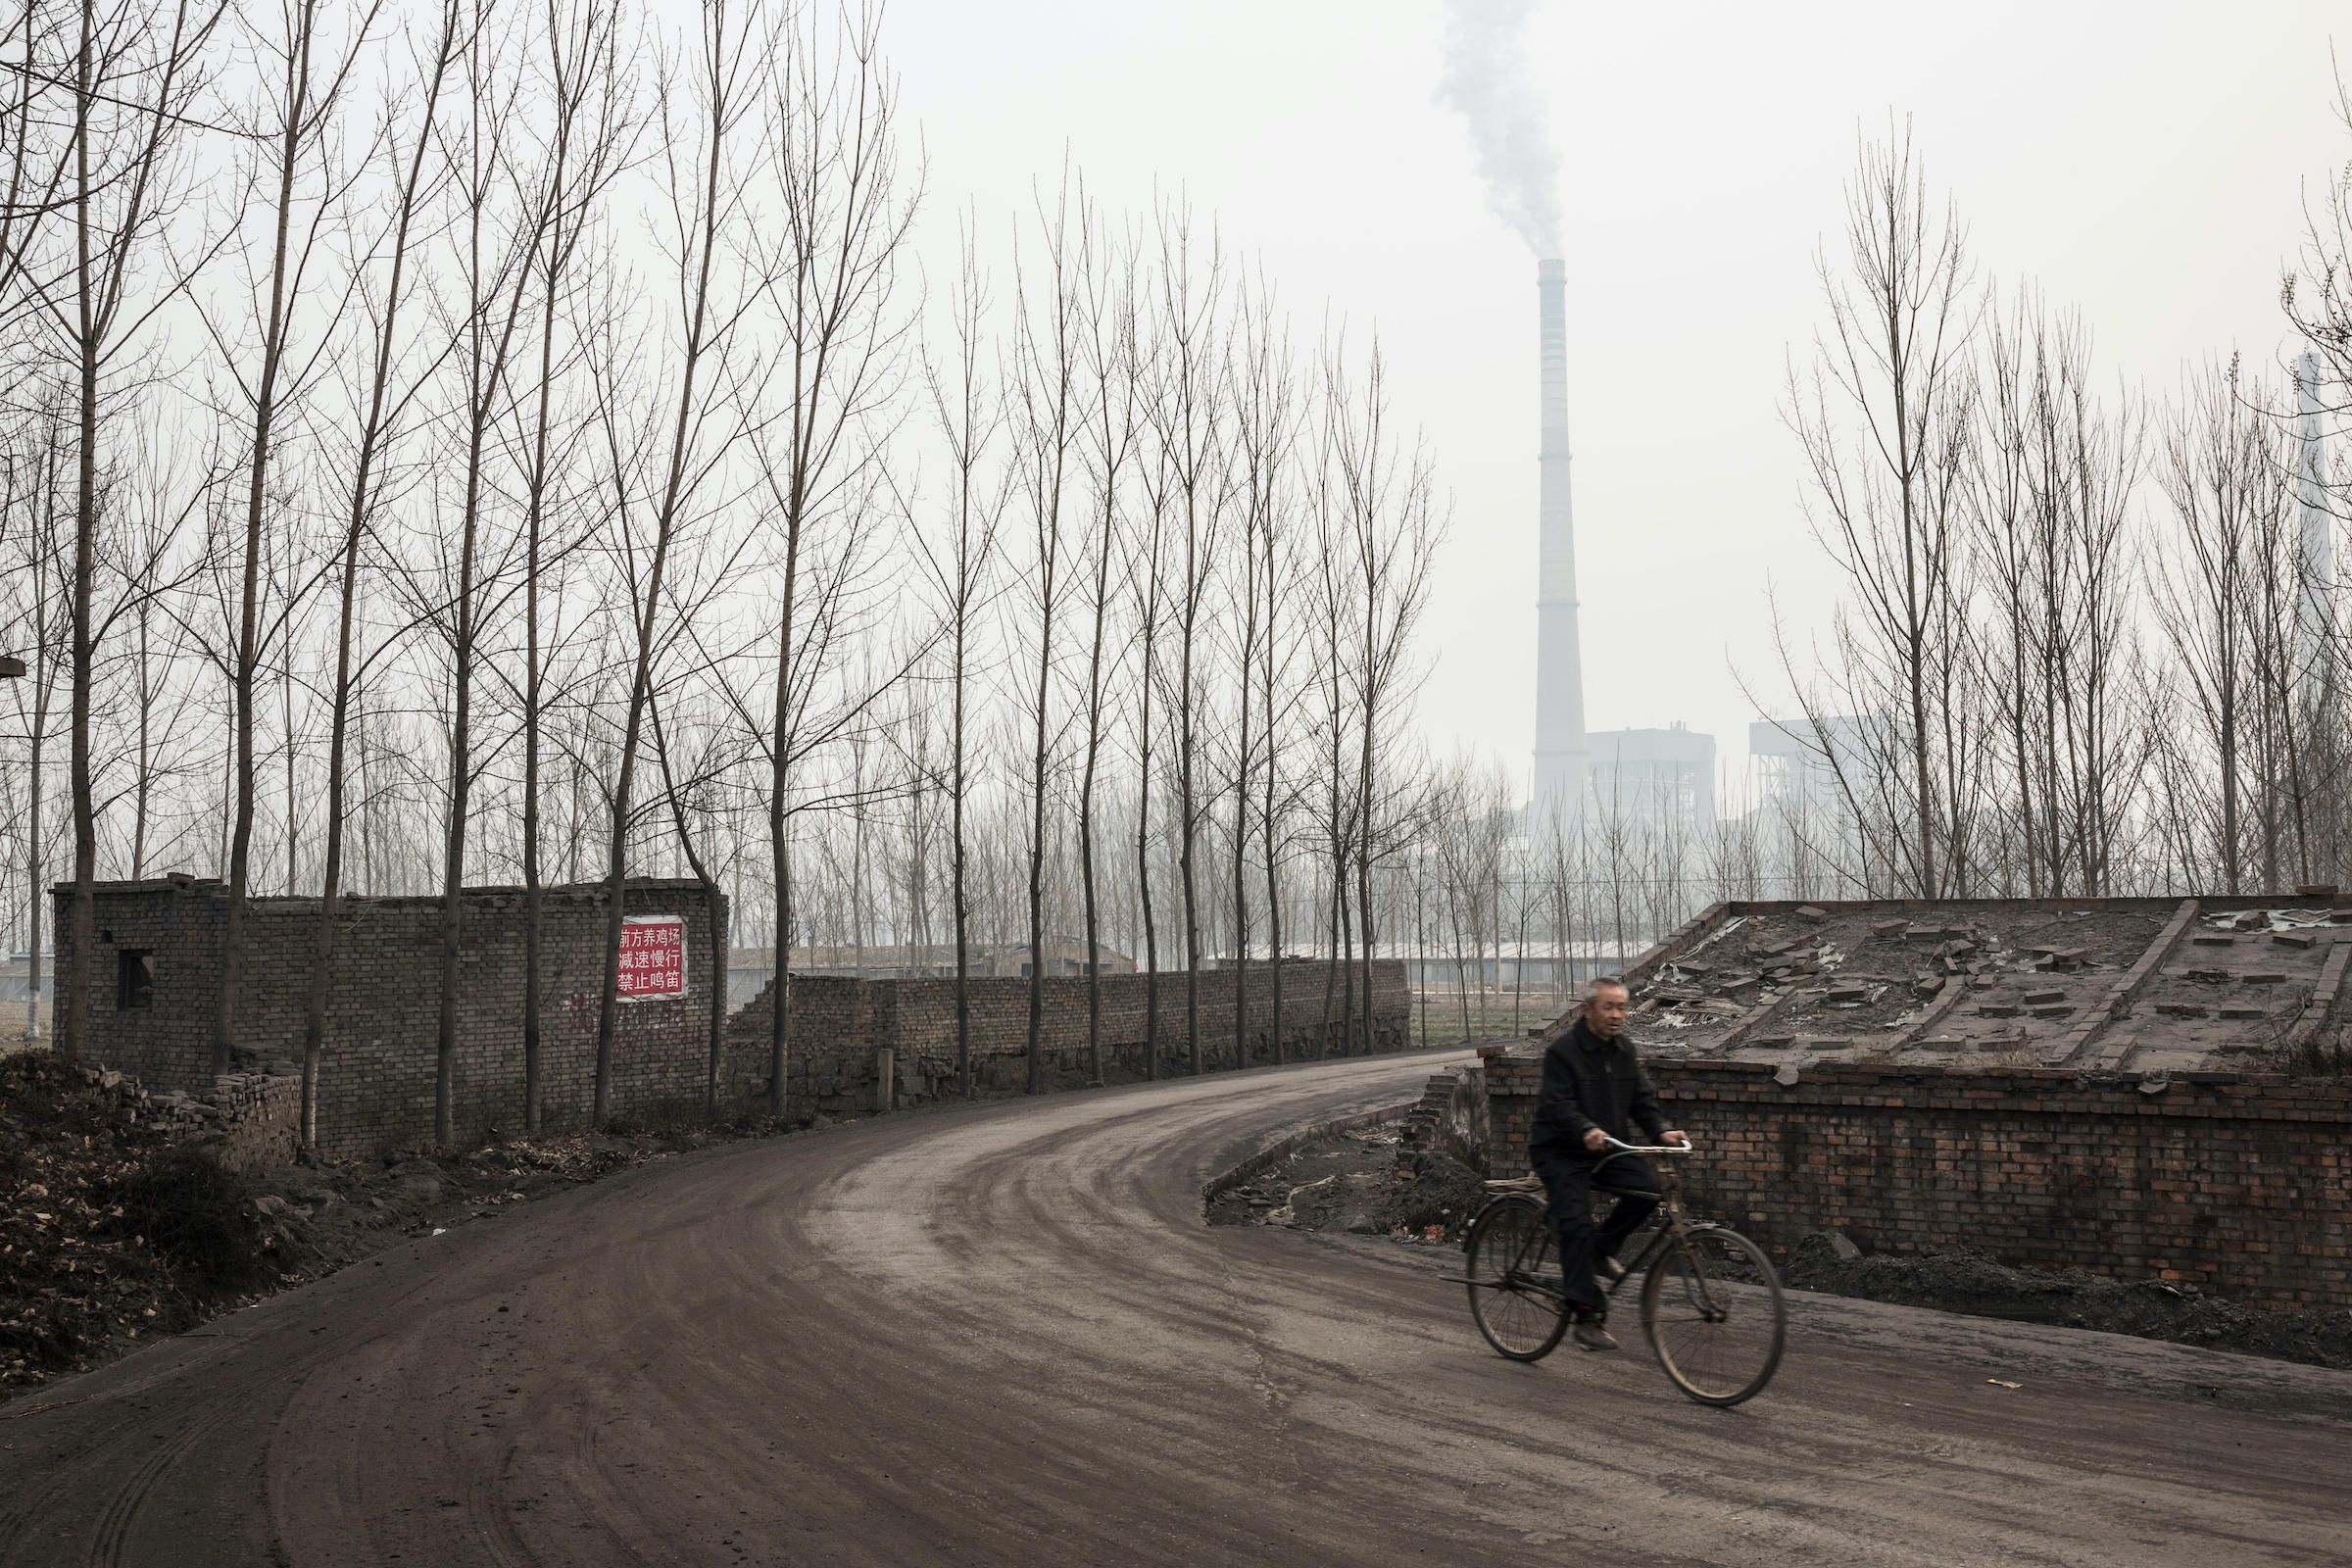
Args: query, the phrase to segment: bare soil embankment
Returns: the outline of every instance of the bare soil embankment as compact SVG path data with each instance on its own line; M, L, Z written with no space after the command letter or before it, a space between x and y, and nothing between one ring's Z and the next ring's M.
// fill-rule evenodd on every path
M504 1208L727 1138L776 1136L786 1128L762 1119L717 1130L600 1134L511 1140L465 1153L397 1152L379 1160L310 1163L247 1174L225 1170L205 1154L180 1147L146 1115L128 1079L110 1087L76 1064L36 1049L0 1058L0 1400L93 1366L277 1292L326 1275L411 1238L490 1219Z

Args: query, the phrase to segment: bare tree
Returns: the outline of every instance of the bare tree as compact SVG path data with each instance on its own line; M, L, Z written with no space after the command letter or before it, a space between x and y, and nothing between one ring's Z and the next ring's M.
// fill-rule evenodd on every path
M949 488L940 539L919 528L914 534L938 595L947 654L951 708L947 789L950 814L951 905L956 954L956 1070L959 1095L969 1099L974 1092L969 1030L969 867L966 817L971 786L970 700L979 613L993 591L997 538L1005 497L1001 480L991 481L987 454L1002 419L988 393L983 324L988 305L986 280L968 222L961 231L960 270L950 302L952 359L944 365L926 359L926 377L932 408L948 457Z
M1068 591L1068 547L1063 513L1079 441L1092 416L1083 400L1081 350L1083 279L1091 268L1092 227L1083 201L1073 215L1066 180L1052 211L1037 203L1041 241L1034 286L1027 268L1016 272L1016 330L1013 373L1019 390L1015 434L1020 487L1029 516L1031 551L1025 576L1031 653L1027 720L1030 729L1027 876L1027 935L1030 955L1026 1045L1028 1093L1044 1091L1045 878L1049 773L1054 765L1060 727L1052 709L1059 653L1054 642L1058 614Z
M23 558L9 574L11 611L29 630L25 676L10 684L27 742L26 802L24 813L27 979L24 1038L38 1039L45 890L43 828L44 760L60 674L56 653L58 623L70 615L71 584L64 574L62 534L68 482L64 471L71 447L63 397L25 421L39 442L33 450L10 452L5 466L6 514L22 515Z
M780 62L767 85L764 126L780 198L780 236L765 264L782 347L783 462L761 464L782 546L775 691L767 748L769 851L774 883L775 973L770 1042L771 1111L783 1114L791 1005L786 958L793 919L786 829L794 762L809 742L805 699L815 683L795 678L828 666L839 617L815 617L829 635L812 643L800 619L805 612L801 575L811 527L831 514L858 514L879 450L874 428L898 397L906 325L894 314L901 249L920 196L920 173L908 180L897 161L897 86L879 53L880 9L867 3L846 14L844 43L829 54L814 35L814 14L786 21Z
M253 171L252 183L270 194L261 209L271 231L265 258L253 281L260 301L253 364L242 388L251 412L242 538L235 557L241 564L236 638L229 674L235 738L234 804L213 1072L227 1071L236 1038L245 950L244 932L256 801L255 686L269 653L270 629L263 577L266 524L270 514L270 484L284 405L298 399L318 360L302 354L296 323L312 268L338 214L347 182L330 162L336 110L375 14L372 7L358 18L339 59L333 54L332 14L315 0L298 0L281 15L283 32L253 42L268 54L280 77L264 108L269 137Z
M1089 381L1087 438L1081 449L1091 487L1092 519L1081 573L1088 618L1083 752L1078 802L1078 835L1088 987L1088 1047L1090 1082L1103 1084L1100 960L1102 939L1095 840L1097 789L1104 737L1105 681L1121 662L1111 643L1114 564L1119 557L1121 484L1133 455L1140 428L1137 255L1131 235L1093 260L1084 276L1085 297L1080 345Z
M699 16L694 52L684 70L662 85L658 152L668 202L666 241L675 270L677 320L670 384L647 404L650 418L667 417L667 435L653 434L653 470L641 472L635 443L623 435L623 407L633 396L639 368L610 351L595 356L600 422L606 428L622 566L626 574L633 645L629 688L611 796L607 876L607 923L596 1044L593 1115L600 1127L609 1121L634 775L664 601L664 575L671 549L711 467L732 441L732 432L707 428L712 412L731 405L712 395L709 382L727 373L726 356L743 318L744 300L722 296L721 255L740 256L747 160L741 145L763 99L772 38L752 21L735 19L720 0L711 0ZM636 528L641 515L652 536L640 544ZM757 295L760 279L742 289L744 299Z
M93 895L97 845L90 733L96 656L92 604L99 550L102 409L113 401L105 382L136 347L164 302L176 295L185 271L166 265L161 282L145 275L181 194L174 162L191 103L202 86L199 60L220 12L184 2L166 18L135 2L105 8L88 0L78 7L73 84L72 171L68 178L73 258L69 276L37 287L53 328L68 344L77 418L74 528L70 589L70 772L74 847L74 888L69 916L58 1048L70 1057L83 1049L95 939ZM24 71L29 87L34 53L29 3ZM32 235L29 226L16 234L15 258Z
M1432 557L1445 532L1437 512L1432 468L1425 448L1402 449L1391 429L1385 363L1376 342L1367 357L1360 395L1350 386L1343 346L1335 346L1325 359L1325 402L1333 429L1331 451L1341 478L1351 588L1357 607L1348 673L1354 709L1356 829L1352 855L1358 922L1362 943L1363 1045L1373 1050L1374 868L1409 840L1416 813L1404 806L1410 795L1382 763L1393 739L1391 730L1420 678L1411 657L1415 630L1426 605Z
M1908 821L1898 820L1890 849L1901 887L1925 898L1945 892L1953 832L1937 756L1942 676L1961 662L1941 636L1951 620L1960 531L1958 465L1967 426L1970 278L1956 216L1932 212L1906 129L1865 149L1847 200L1846 277L1835 271L1826 253L1818 264L1832 322L1809 382L1788 387L1788 416L1804 450L1812 482L1816 535L1854 587L1856 620L1839 640L1843 689L1862 712L1883 702L1899 717ZM1835 397L1852 425L1831 412Z
M1147 498L1130 544L1127 571L1135 595L1136 640L1139 651L1139 678L1135 685L1136 789L1135 863L1146 978L1145 1067L1147 1081L1157 1081L1161 1075L1158 936L1152 883L1153 747L1153 707L1160 675L1157 659L1165 610L1165 525L1171 491L1163 447L1152 452L1141 474Z
M2160 481L2174 511L2184 557L2154 556L2155 589L2168 612L2162 617L2217 767L2214 818L2209 825L2212 860L2228 894L2242 891L2246 859L2241 783L2246 760L2246 674L2253 636L2248 620L2266 516L2282 509L2284 494L2268 424L2240 394L2240 372L2234 361L2227 369L2209 369L2193 379L2167 419Z
M456 585L448 600L432 607L449 644L451 692L441 890L441 961L436 1068L436 1142L454 1142L454 1082L465 952L464 892L472 790L478 767L474 745L474 684L483 620L501 563L484 561L484 493L490 442L506 399L518 332L529 315L526 294L552 219L552 182L518 192L504 225L496 210L514 164L509 140L522 106L507 89L514 43L490 33L483 0L475 0L459 62L466 92L466 123L438 131L457 212L453 225L463 248L454 269L466 291L452 357L463 385L454 432L462 443L457 489L456 561L439 564Z
M524 760L521 787L521 852L525 906L525 954L523 1122L526 1132L538 1132L541 1123L544 912L542 863L542 758L548 686L542 620L545 573L569 546L547 538L548 519L558 481L554 412L560 372L556 346L573 266L602 197L626 167L637 126L628 92L615 10L595 0L551 0L545 35L550 111L545 233L537 258L539 356L522 457L524 664L521 699Z
M1212 235L1204 256L1197 253L1189 208L1163 206L1159 218L1159 260L1154 361L1159 376L1152 404L1160 468L1165 472L1173 524L1181 529L1181 566L1171 607L1171 624L1177 641L1171 706L1175 726L1177 861L1185 913L1186 1029L1190 1070L1197 1076L1203 1068L1200 1021L1200 911L1196 849L1206 803L1199 775L1202 739L1201 663L1225 503L1226 402L1220 351L1225 285L1222 250Z
M1249 1066L1249 970L1250 932L1247 857L1257 751L1265 750L1267 802L1261 826L1268 853L1269 981L1272 988L1274 1055L1280 1061L1279 893L1272 878L1274 756L1279 717L1274 708L1272 650L1281 513L1287 507L1296 430L1295 382L1287 338L1276 318L1273 289L1261 279L1256 289L1242 294L1234 363L1230 368L1235 408L1235 479L1242 492L1243 528L1233 580L1239 604L1235 666L1237 714L1234 756L1231 888L1234 927L1236 1068ZM1253 703L1263 680L1262 736L1252 730Z

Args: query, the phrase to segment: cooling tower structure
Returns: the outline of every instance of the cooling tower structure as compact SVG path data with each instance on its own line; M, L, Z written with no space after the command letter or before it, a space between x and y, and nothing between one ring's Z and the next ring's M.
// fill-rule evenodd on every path
M1540 522L1536 727L1533 800L1542 814L1572 815L1582 809L1590 760L1583 692L1568 437L1564 262L1544 259L1539 269L1541 372Z

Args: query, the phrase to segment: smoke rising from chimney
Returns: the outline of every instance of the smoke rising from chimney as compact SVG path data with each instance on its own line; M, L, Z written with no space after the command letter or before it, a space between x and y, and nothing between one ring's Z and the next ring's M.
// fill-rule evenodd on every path
M1448 0L1445 67L1438 97L1464 115L1477 150L1480 171L1495 212L1516 230L1540 259L1561 256L1561 217L1558 194L1559 161L1538 93L1525 73L1525 25L1533 0Z

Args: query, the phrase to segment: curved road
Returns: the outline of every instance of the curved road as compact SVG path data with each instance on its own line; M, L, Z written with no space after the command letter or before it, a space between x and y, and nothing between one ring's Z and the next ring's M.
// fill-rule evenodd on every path
M1625 1563L2093 1564L2342 1562L2352 1506L2352 1375L1800 1296L1785 1369L1763 1398L1727 1413L1680 1399L1642 1348L1520 1366L1489 1353L1470 1328L1448 1251L1201 1225L1199 1185L1289 1128L1412 1098L1434 1063L1414 1057L1341 1062L872 1121L833 1133L715 1150L643 1169L404 1248L89 1375L0 1413L0 1564L849 1564L1557 1563L1598 1551Z

